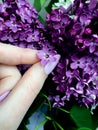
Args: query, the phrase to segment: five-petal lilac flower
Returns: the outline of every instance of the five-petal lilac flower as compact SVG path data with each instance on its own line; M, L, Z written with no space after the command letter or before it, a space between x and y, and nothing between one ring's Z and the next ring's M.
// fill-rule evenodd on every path
M56 54L55 53L48 50L49 49L44 48L43 50L38 51L37 56L41 59L41 63L44 67L46 73L49 74L47 73L52 72L50 71L54 69L54 66L56 66L60 59L60 55Z

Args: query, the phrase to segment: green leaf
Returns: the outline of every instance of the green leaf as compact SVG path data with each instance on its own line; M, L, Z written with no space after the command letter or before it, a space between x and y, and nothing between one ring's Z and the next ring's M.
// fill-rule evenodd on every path
M68 114L70 113L70 112L62 108L58 107L56 108Z
M78 127L85 127L92 128L92 120L91 115L89 110L84 107L73 106L70 112L70 116L71 116L73 120L76 124Z
M34 0L34 6L39 13L41 9L41 5L40 0Z
M51 117L47 116L45 116L46 119L51 121L53 119Z
M32 2L33 4L32 4L36 9L38 11L38 14L39 14L39 20L41 20L41 22L44 22L45 24L46 14L47 14L46 8L49 4L51 0L32 0L33 2ZM31 1L31 0L30 0ZM31 3L31 2L30 3Z
M45 22L46 18L46 14L47 14L46 8L49 4L51 0L46 0L42 7L41 8L40 13L39 11L39 15Z
M47 0L34 0L34 4L33 5L36 9L39 13L40 12L44 5L46 1Z
M45 25L46 25L46 23L44 19L39 15L38 20L39 18L39 21Z
M58 2L58 0L50 0L50 1L46 7L46 10L49 14L51 12L52 6L54 3Z
M45 97L48 102L49 108L50 111L52 108L50 100L49 101L48 96L43 93L42 92L42 96Z
M78 129L76 130L93 130L91 129L86 127L82 127Z
M57 130L57 127L54 121L52 123L55 129L56 130Z
M58 122L54 121L54 122L58 127L60 130L64 130L64 129Z
M45 4L46 0L40 0L41 7Z
M44 120L37 126L35 130L39 130L39 128L45 124L48 120L46 119Z

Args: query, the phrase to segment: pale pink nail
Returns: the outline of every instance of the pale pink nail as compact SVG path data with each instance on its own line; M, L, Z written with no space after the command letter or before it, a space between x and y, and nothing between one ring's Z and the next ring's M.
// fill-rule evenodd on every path
M55 62L49 62L44 66L44 70L47 75L49 75L54 69L58 63L60 58L60 55L55 55L54 57L56 58Z
M10 91L10 90L6 92L1 95L0 96L0 103L2 101L9 95Z

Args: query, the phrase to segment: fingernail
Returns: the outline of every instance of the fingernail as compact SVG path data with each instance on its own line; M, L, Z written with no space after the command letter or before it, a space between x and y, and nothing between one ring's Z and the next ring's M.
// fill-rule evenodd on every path
M54 56L55 60L56 61L51 61L47 63L44 67L45 74L48 75L52 72L58 63L60 58L60 55L56 55Z
M55 53L50 51L46 48L43 48L43 50L38 51L37 55L40 60L41 60L41 64L44 68L45 74L48 75L52 72L58 63L60 59L60 55L59 54L55 54Z
M10 91L10 90L4 93L5 94L0 95L0 103L2 101L9 95Z

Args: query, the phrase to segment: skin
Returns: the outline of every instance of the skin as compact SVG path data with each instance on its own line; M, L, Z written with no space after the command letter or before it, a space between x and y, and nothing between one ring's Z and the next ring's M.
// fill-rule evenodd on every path
M1 95L10 90L10 94L1 102L0 103L0 130L17 130L17 129L21 122L23 118L30 106L33 102L36 97L40 91L43 85L45 80L46 80L47 76L44 71L44 68L41 66L40 61L36 55L37 51L36 50L26 49L21 48L10 45L8 45L0 43L0 95ZM31 67L27 70L23 76L22 77L19 71L15 66L20 64L31 64Z

